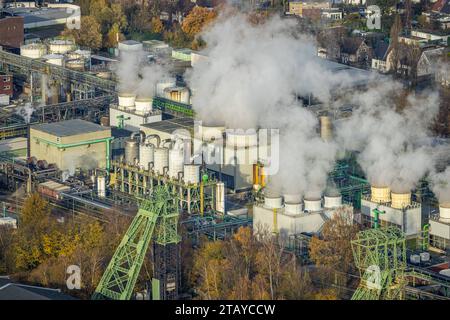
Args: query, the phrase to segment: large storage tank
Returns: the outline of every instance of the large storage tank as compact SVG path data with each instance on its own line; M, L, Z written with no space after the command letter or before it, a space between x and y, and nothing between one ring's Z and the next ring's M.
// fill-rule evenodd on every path
M54 40L50 41L49 46L49 51L50 53L59 54L64 54L68 52L72 51L76 49L76 46L73 41L69 40L64 40L56 39L58 40Z
M175 87L176 85L176 79L174 78L169 78L171 79L163 80L157 82L156 87L156 95L160 97L164 97L164 91L166 88Z
M446 223L450 223L450 203L441 203L439 207L439 220L442 222Z
M60 54L48 54L41 57L47 62L47 63L59 66L64 66L64 56Z
M169 177L176 178L178 178L178 174L179 172L183 172L184 158L184 154L182 149L171 149L169 152L169 172L168 170Z
M72 59L74 60L70 60L66 61L65 66L67 68L77 71L84 71L85 69L85 61L82 59Z
M149 164L154 162L154 146L150 144L140 144L139 149L139 162L140 166L146 170L150 169L149 168Z
M226 130L226 144L224 156L225 157L224 162L226 164L233 164L252 165L257 162L258 157L257 142L257 134L255 130L250 130L244 133L236 132L233 130Z
M390 201L390 189L389 187L377 186L371 186L371 200L372 202L381 203L389 203Z
M125 161L127 164L132 165L136 164L139 160L139 144L137 140L131 138L125 141Z
M137 98L135 101L135 105L136 113L141 114L146 114L152 111L152 98Z
M195 164L188 164L184 165L183 175L185 183L188 184L195 184L199 183L200 171L200 166Z
M155 148L154 153L154 170L156 174L163 175L164 173L164 168L168 167L169 165L169 149L165 148Z
M135 101L136 97L134 94L128 93L119 93L118 96L118 103L120 108L130 110L135 108Z
M44 44L38 43L31 43L33 44L28 44L20 46L20 55L26 57L34 59L37 59L42 57L47 54L47 48Z
M320 198L314 199L309 199L305 198L304 201L304 210L310 212L312 212L321 211L322 209L321 199Z
M402 209L410 205L411 203L411 193L398 193L392 192L391 195L391 207L394 208L398 209Z

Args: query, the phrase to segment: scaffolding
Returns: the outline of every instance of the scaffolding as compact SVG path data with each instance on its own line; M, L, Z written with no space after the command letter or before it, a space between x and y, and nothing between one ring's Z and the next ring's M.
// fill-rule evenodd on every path
M110 299L117 300L130 300L146 255L151 239L156 244L154 258L154 283L160 287L160 296L164 298L177 298L179 283L179 256L175 253L180 251L176 248L181 240L178 231L178 222L179 214L176 203L176 197L165 185L153 189L151 196L140 203L138 212L120 243L100 281L92 298L96 300Z
M406 259L406 242L404 234L397 227L389 227L385 229L370 229L359 232L356 239L351 242L355 264L360 273L361 280L359 285L352 297L352 300L395 300L404 299L404 290L406 283L404 273L407 266Z
M155 186L162 185L167 185L173 193L178 194L178 200L179 208L182 212L186 212L190 214L198 213L202 214L215 211L215 194L218 181L211 179L194 184L188 184L178 180L154 173L152 170L145 170L139 167L125 164L120 161L111 161L111 167L113 172L111 184L119 191L137 197L145 197L150 194Z

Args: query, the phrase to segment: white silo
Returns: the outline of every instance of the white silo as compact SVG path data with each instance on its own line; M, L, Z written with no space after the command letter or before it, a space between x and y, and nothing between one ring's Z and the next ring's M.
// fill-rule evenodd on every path
M97 193L99 197L105 197L106 195L106 178L103 176L98 176L97 181Z
M222 182L218 182L216 186L216 211L220 213L225 213L225 184Z
M183 174L184 180L186 184L195 184L199 183L200 173L200 166L195 164L186 164L185 166L184 164L184 169Z
M155 148L154 151L154 170L156 174L162 175L166 172L163 171L169 166L169 149L167 148Z
M182 149L174 148L169 151L169 172L168 170L169 177L174 178L178 178L178 174L179 172L183 172L184 158L184 154Z
M20 55L26 57L34 59L37 59L42 57L47 54L47 48L44 44L40 43L33 43L29 44L23 45L20 48Z
M147 144L141 143L139 147L139 163L140 167L146 170L150 169L149 168L150 163L154 163L154 146L151 144Z

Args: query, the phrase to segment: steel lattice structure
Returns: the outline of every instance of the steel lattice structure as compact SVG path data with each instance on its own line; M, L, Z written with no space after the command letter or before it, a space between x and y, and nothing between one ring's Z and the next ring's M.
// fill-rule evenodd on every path
M97 300L102 299L127 300L130 299L150 243L153 238L157 244L162 246L179 244L181 238L178 234L177 228L179 215L176 202L176 198L165 186L161 186L154 189L149 200L143 200L140 204L139 210L113 256L107 268L100 281L92 298Z
M404 298L404 287L406 284L404 274L407 265L406 260L406 242L404 234L397 227L389 227L384 229L370 229L359 232L356 239L351 242L356 267L359 269L361 280L360 284L352 297L352 300L391 300Z

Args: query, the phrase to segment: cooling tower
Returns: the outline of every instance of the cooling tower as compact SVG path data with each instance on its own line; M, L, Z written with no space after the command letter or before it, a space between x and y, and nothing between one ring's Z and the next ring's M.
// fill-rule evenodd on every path
M118 98L119 107L120 107L123 109L134 109L135 107L135 98L136 98L134 94L126 93L119 93Z
M390 201L390 188L388 187L383 187L371 186L371 200L372 202L381 203L389 203Z
M391 207L394 208L398 209L402 209L410 205L411 203L411 193L399 193L391 192Z
M135 101L135 105L136 113L142 114L146 114L152 111L152 101L154 101L150 98L137 98Z
M321 199L320 198L314 199L306 199L305 197L304 202L304 210L310 212L321 211L322 209Z
M288 214L298 214L302 213L302 206L301 202L285 202L285 213Z
M342 206L342 196L338 195L325 195L324 198L324 207L328 209L333 209Z
M444 223L450 223L450 203L441 203L439 207L439 220Z
M331 118L328 116L322 116L319 118L320 122L320 134L322 139L326 141L328 141L332 139L333 132L332 131L332 127Z

